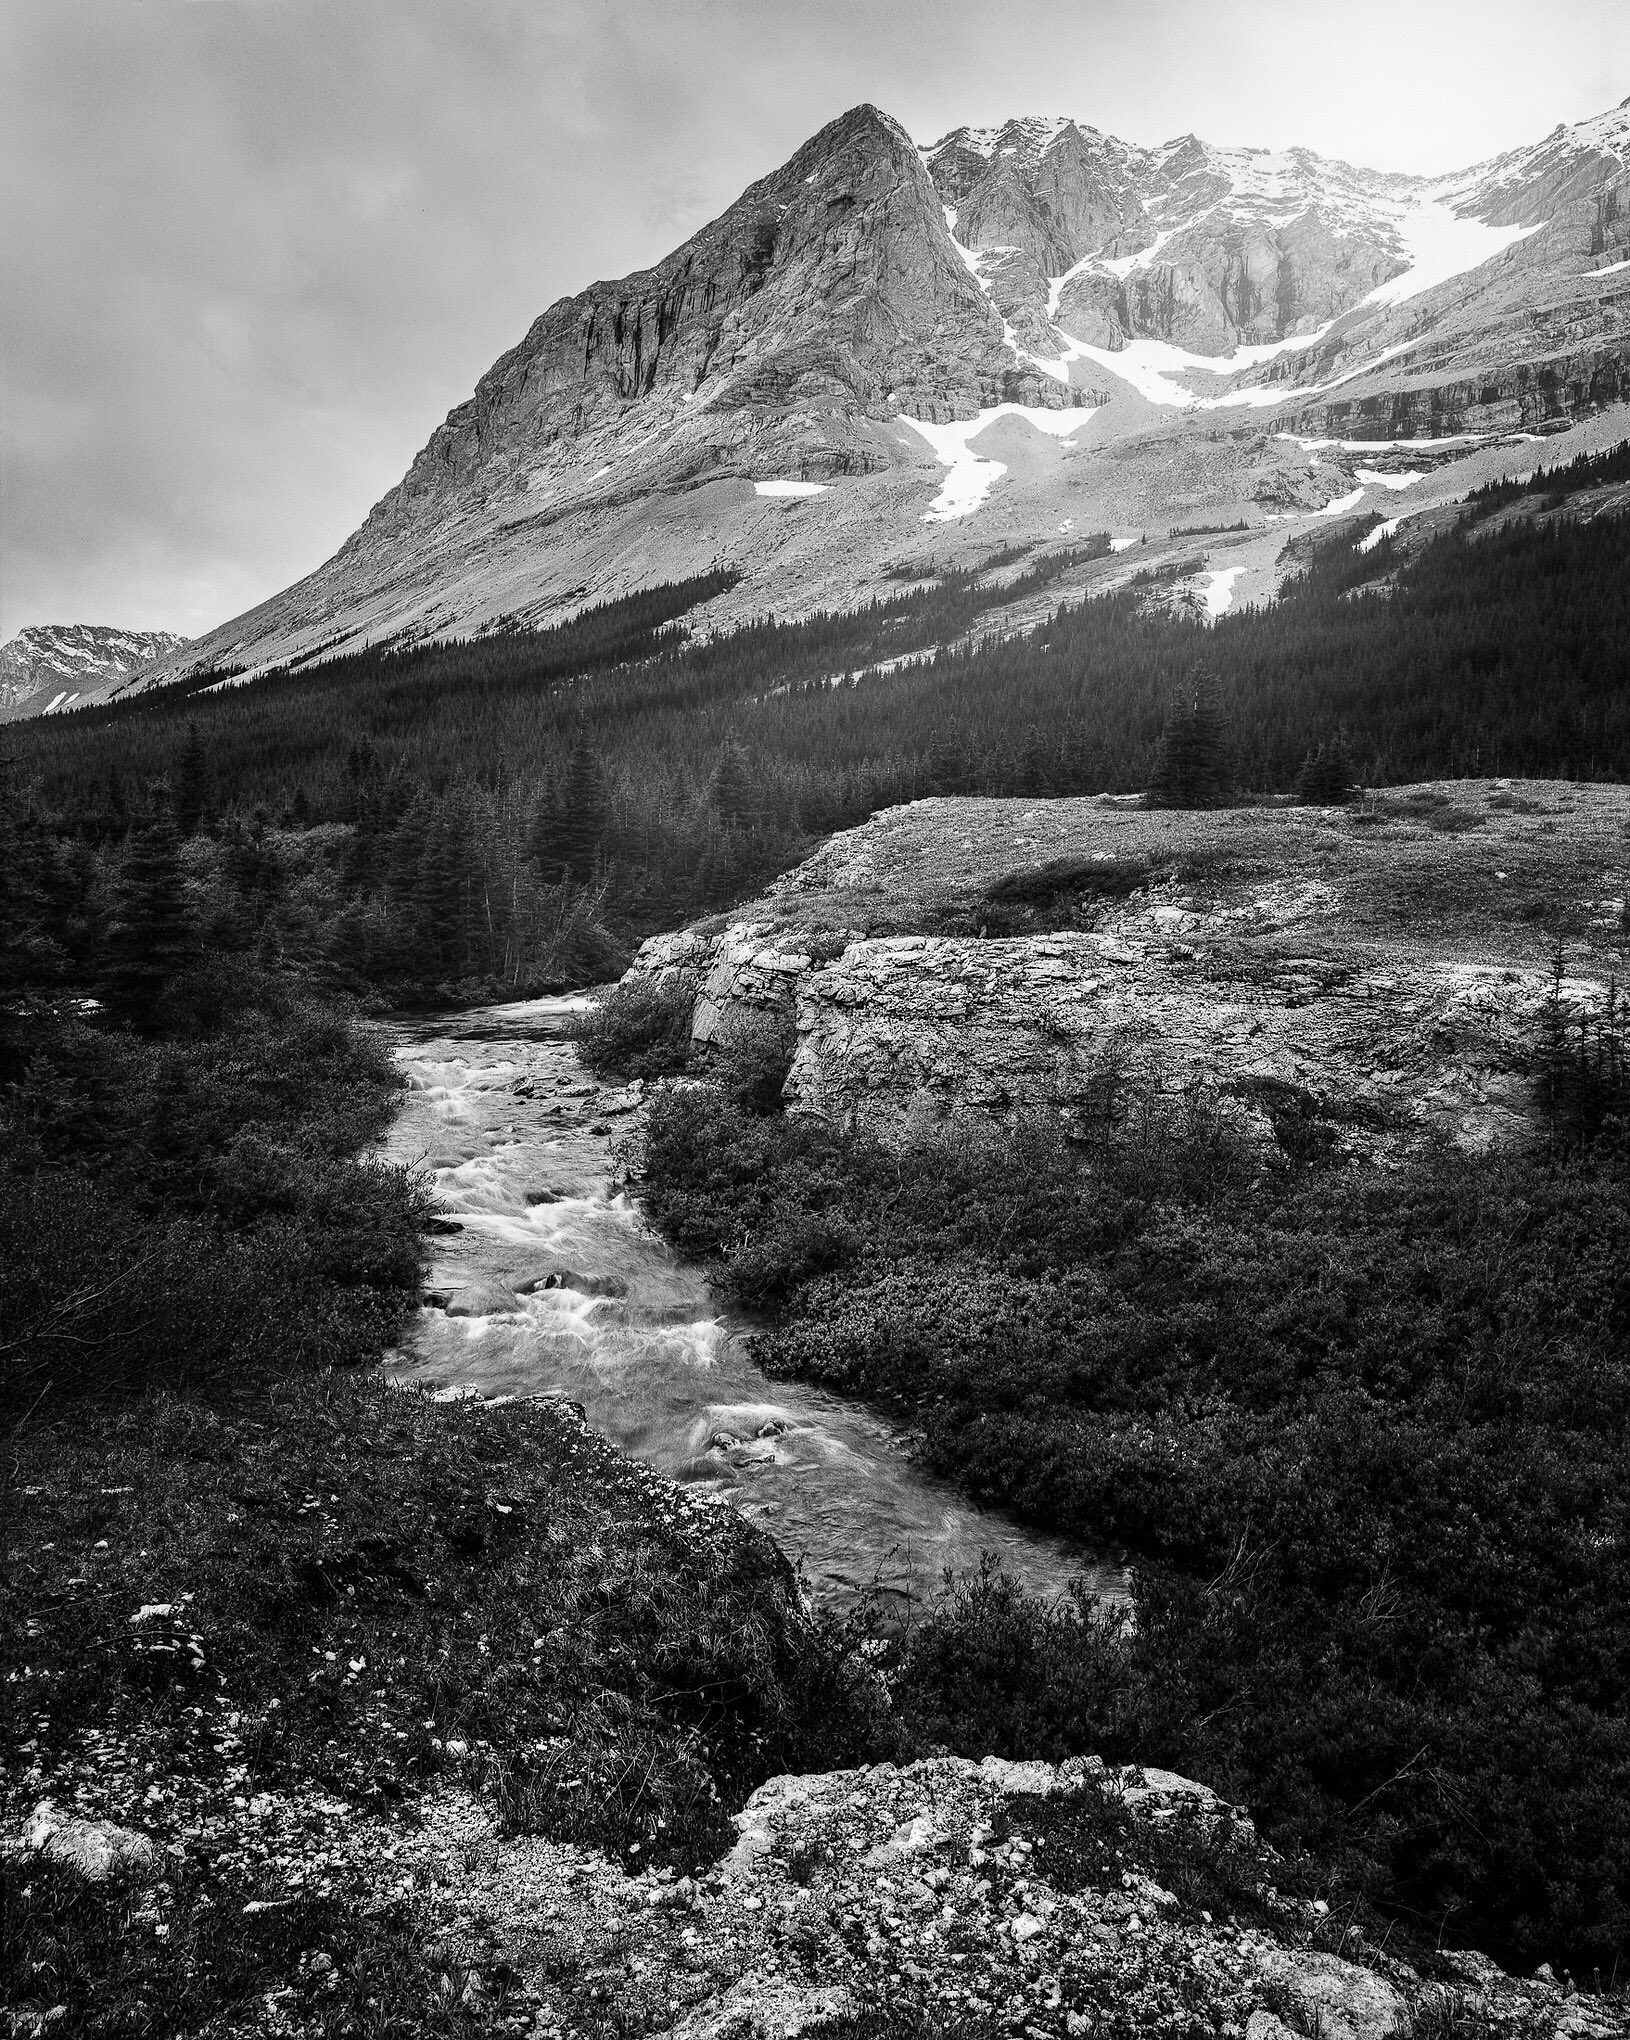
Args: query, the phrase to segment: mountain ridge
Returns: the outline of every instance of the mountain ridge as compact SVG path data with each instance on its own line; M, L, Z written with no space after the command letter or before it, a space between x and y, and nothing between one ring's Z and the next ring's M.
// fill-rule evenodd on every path
M144 667L163 663L187 646L189 640L175 633L126 631L110 626L76 625L39 625L26 627L0 648L0 710L42 713L74 705L110 687L139 676Z
M865 601L900 560L970 565L999 545L1050 543L1090 529L1161 544L1160 525L1245 519L1259 538L1250 594L1271 594L1284 537L1275 527L1373 503L1404 514L1537 460L1535 440L1588 425L1630 398L1630 100L1444 179L1368 170L1298 150L1220 149L1189 135L1147 150L1059 116L955 130L926 147L875 105L851 108L656 265L558 300L496 361L330 562L168 661L153 679L213 667L244 672L382 641L407 642L561 619L583 603L731 562L743 580L703 625ZM1357 476L1352 448L1371 453L1380 481Z

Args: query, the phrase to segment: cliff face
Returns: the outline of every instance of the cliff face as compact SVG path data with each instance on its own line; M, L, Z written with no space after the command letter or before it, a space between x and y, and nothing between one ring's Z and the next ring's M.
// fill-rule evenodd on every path
M827 128L658 267L558 302L481 381L471 401L453 412L369 522L385 529L411 515L418 499L451 487L470 486L489 497L526 478L555 447L624 423L637 411L647 429L677 424L702 389L733 440L750 439L754 425L864 415L884 416L899 408L935 417L994 401L1013 363L1002 347L999 321L953 247L918 152L898 125L872 107L860 107Z
M1471 782L1392 790L1352 813L1284 808L1207 815L1152 813L1115 801L932 800L888 812L831 843L717 936L659 937L642 950L637 970L684 975L700 989L694 1031L705 1045L754 1013L795 1012L799 1045L785 1092L789 1108L893 1137L927 1132L948 1118L1055 1114L1078 1126L1130 1091L1204 1100L1258 1140L1378 1156L1434 1133L1473 1150L1521 1141L1534 1130L1532 1065L1553 997L1567 1017L1601 1010L1629 943L1630 856L1624 847L1630 795L1621 789ZM1556 984L1543 930L1546 920L1581 930L1567 974Z
M1359 328L1404 302L1545 229L1524 267L1572 256L1612 258L1624 240L1630 113L1623 108L1451 177L1433 180L1361 170L1301 148L1283 152L1215 148L1190 135L1153 150L1138 149L1071 122L1012 122L999 131L956 130L926 155L960 242L975 253L1014 247L1034 259L1045 310L1060 332L1115 351L1140 338L1162 340L1206 357L1277 342L1328 326L1379 294ZM1010 320L1035 307L1037 281L1014 277L1001 303Z

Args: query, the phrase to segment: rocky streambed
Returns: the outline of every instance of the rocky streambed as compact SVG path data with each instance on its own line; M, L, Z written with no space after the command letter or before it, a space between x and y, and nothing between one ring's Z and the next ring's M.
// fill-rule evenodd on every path
M967 1573L991 1552L1033 1592L1054 1598L1079 1579L1093 1595L1121 1595L1126 1579L1120 1564L987 1513L913 1465L906 1436L878 1412L817 1390L767 1378L748 1355L745 1326L723 1313L699 1271L681 1264L644 1225L635 1201L616 1185L616 1140L631 1127L637 1096L588 1079L564 1034L575 1002L551 998L399 1027L398 1052L410 1089L388 1141L390 1158L428 1167L447 1215L428 1279L428 1298L393 1372L442 1396L564 1397L580 1405L591 1426L671 1479L733 1505L774 1536L818 1600L848 1604L869 1593L896 1610L931 1595L947 1572Z

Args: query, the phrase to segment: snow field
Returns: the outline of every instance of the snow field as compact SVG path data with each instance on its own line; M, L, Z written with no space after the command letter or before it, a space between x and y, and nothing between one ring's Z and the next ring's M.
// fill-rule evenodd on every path
M923 437L949 471L939 494L922 521L950 521L973 513L984 503L992 486L1006 471L1006 463L982 458L971 451L969 442L997 420L1014 415L1066 445L1094 413L1085 407L1059 410L1005 403L981 410L974 419L943 424L921 421L901 412L897 418Z
M1476 268L1537 231L1538 227L1495 226L1457 215L1442 200L1428 200L1405 212L1396 223L1410 267L1370 292L1362 303L1395 306Z
M826 492L828 486L800 480L788 479L774 479L754 482L755 493L760 497L783 498L807 497Z
M1354 469L1354 479L1367 486L1378 486L1393 491L1401 491L1426 478L1422 472L1410 471L1399 473L1391 473L1360 467Z
M1225 569L1208 571L1203 577L1205 585L1202 590L1202 597L1209 619L1214 620L1228 609L1231 603L1234 583L1246 569L1242 566Z
M1373 453L1404 448L1426 450L1478 441L1489 436L1485 434L1463 434L1440 438L1417 438L1410 440L1340 440L1329 438L1308 438L1282 431L1274 436L1291 441L1307 452L1337 447L1344 451Z
M1405 519L1400 515L1377 525L1357 543L1354 549L1360 553L1367 553L1372 550L1384 539L1392 536Z

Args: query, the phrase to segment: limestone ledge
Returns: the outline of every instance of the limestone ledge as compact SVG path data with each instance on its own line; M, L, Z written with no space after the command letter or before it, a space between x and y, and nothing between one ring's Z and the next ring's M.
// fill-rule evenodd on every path
M785 1094L790 1109L893 1137L967 1113L1004 1120L1044 1111L1075 1121L1106 1111L1125 1088L1206 1095L1264 1139L1294 1123L1342 1149L1379 1155L1431 1129L1474 1152L1522 1138L1534 1121L1532 1066L1554 994L1570 1024L1602 1013L1626 952L1623 861L1630 806L1623 789L1545 789L1541 800L1504 782L1463 782L1447 795L1397 789L1369 832L1336 815L1281 809L1187 818L1133 812L1124 802L930 801L891 811L831 841L734 921L652 938L638 954L635 972L695 991L694 1039L706 1049L756 1017L793 1014L798 1043ZM1126 898L1105 903L1093 927L994 937L913 930L977 918L991 879L1062 849L1110 859L1149 855L1151 877ZM1551 885L1544 907L1581 930L1557 979L1540 923L1488 920L1517 881ZM1461 804L1479 827L1469 842L1431 831L1408 807L1432 797ZM1593 895L1575 900L1566 866L1592 859ZM1224 876L1184 876L1180 858L1199 847ZM1419 906L1423 890L1452 888L1453 910Z

